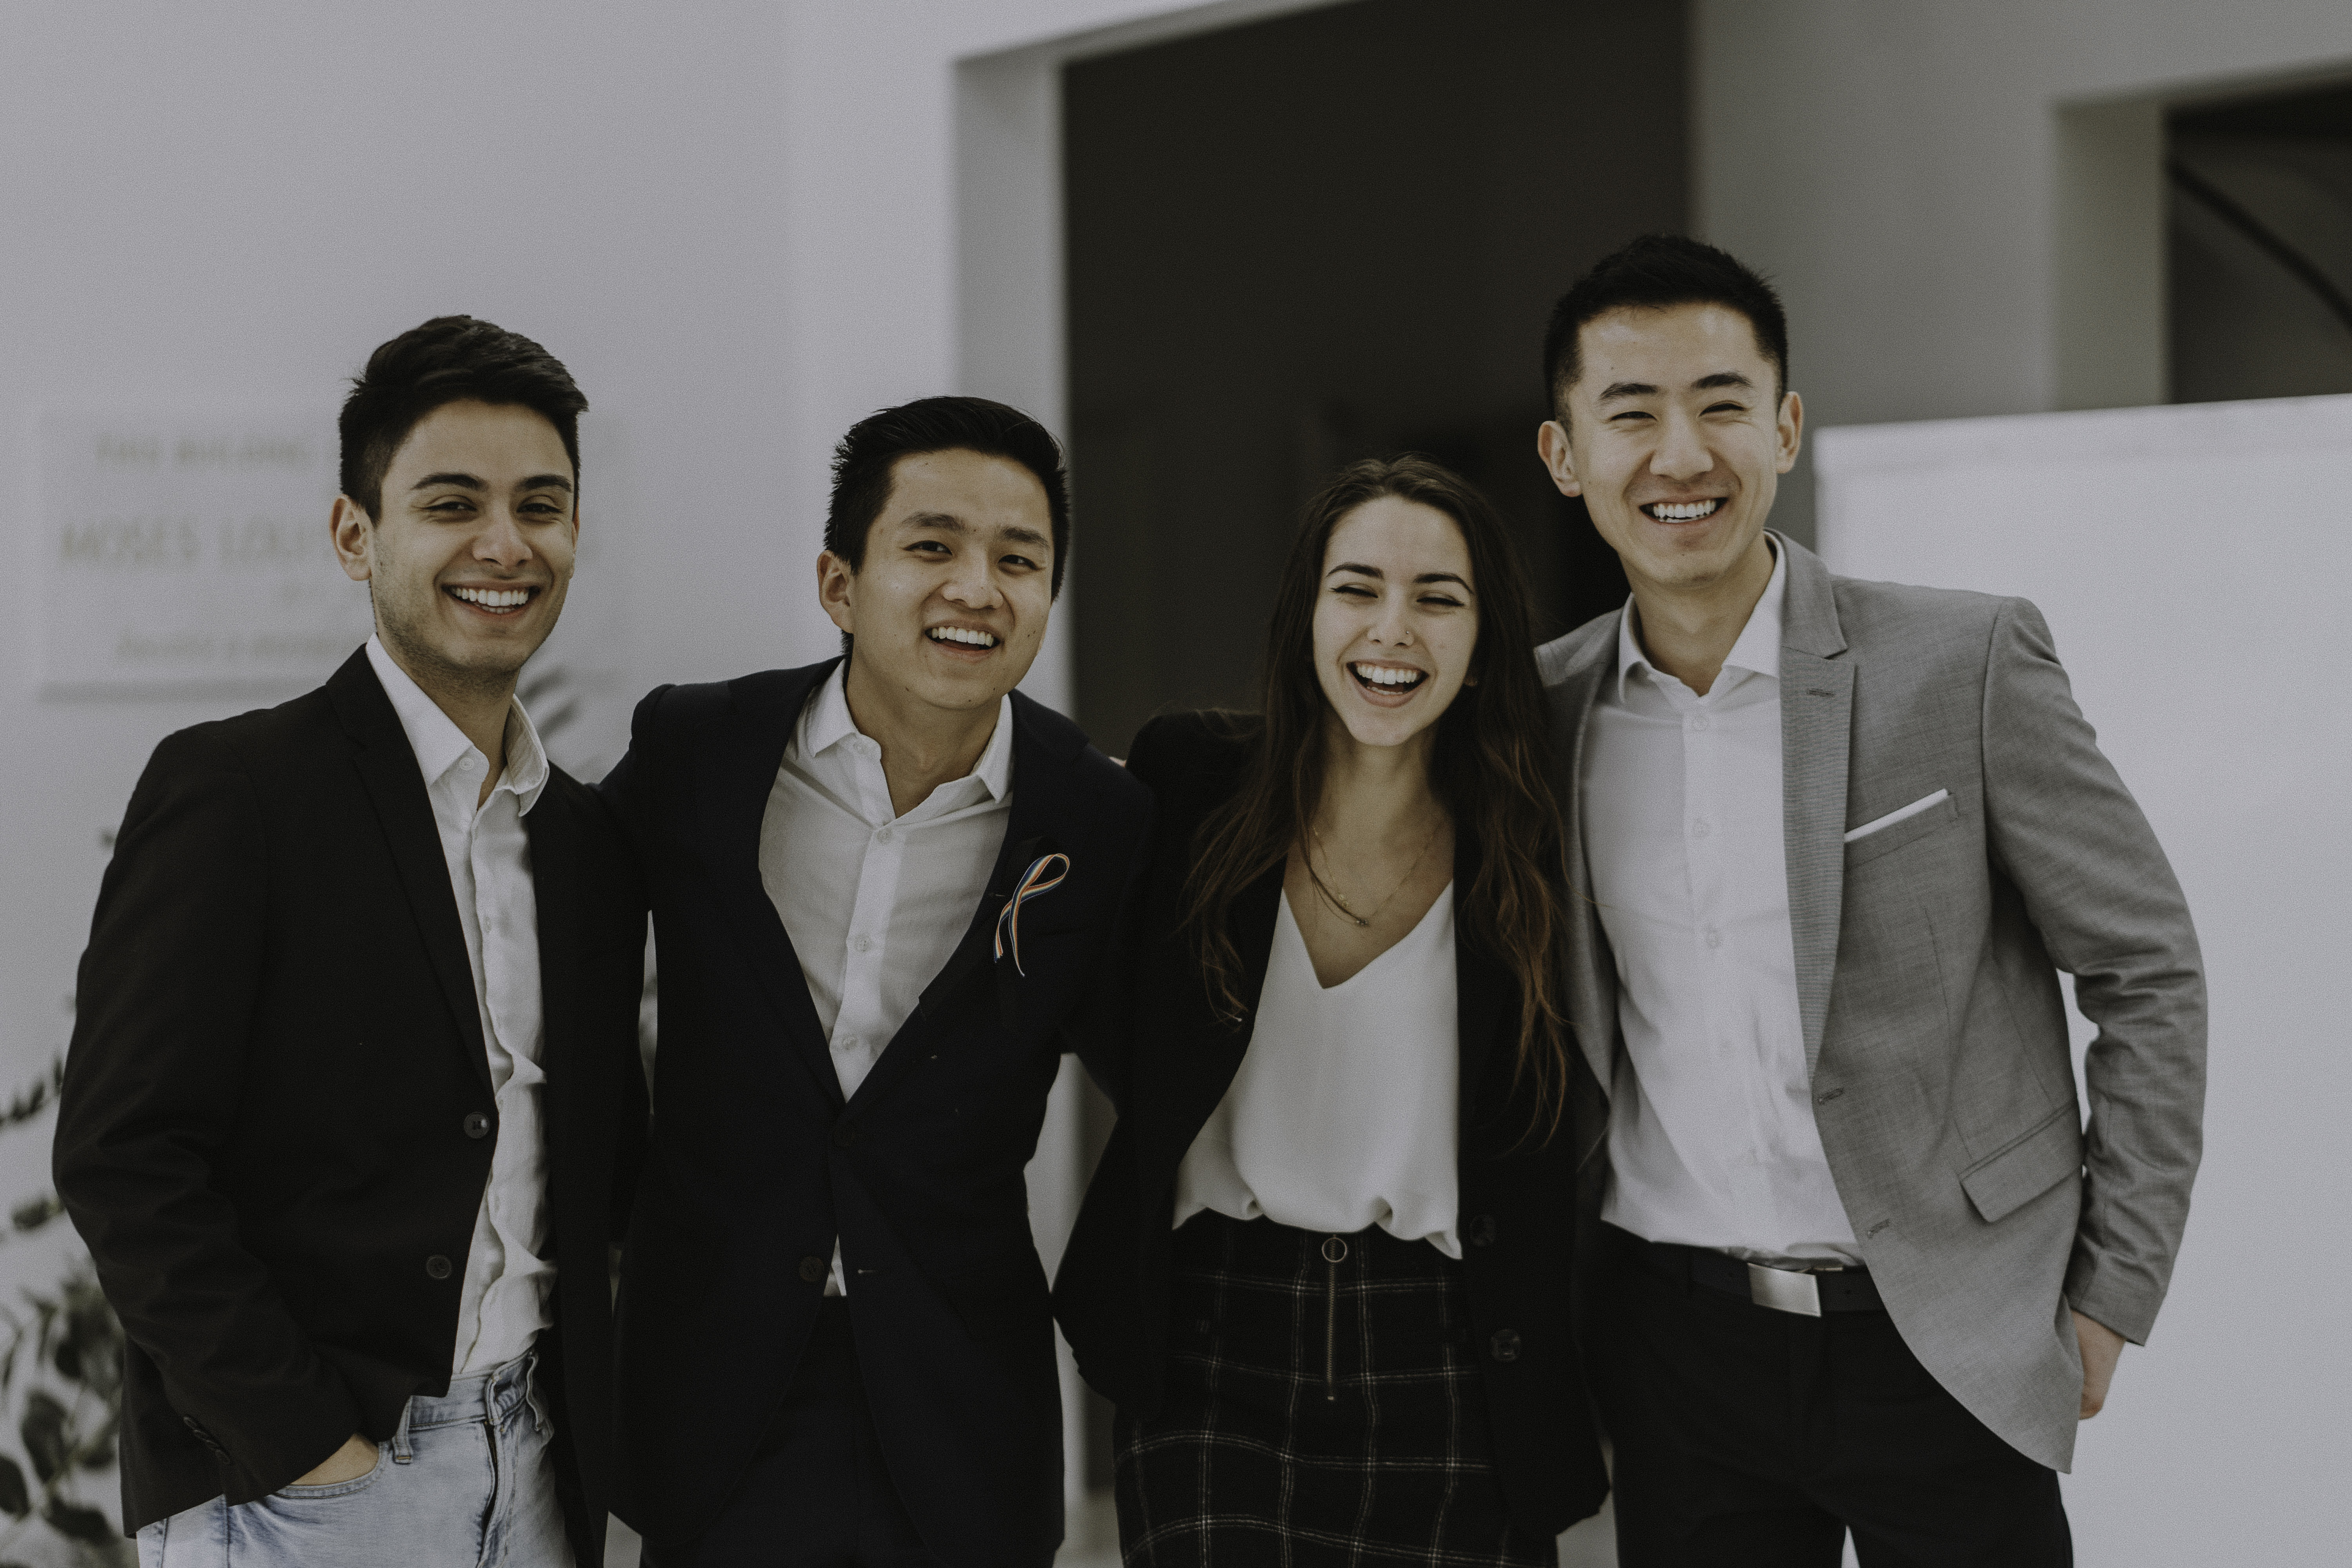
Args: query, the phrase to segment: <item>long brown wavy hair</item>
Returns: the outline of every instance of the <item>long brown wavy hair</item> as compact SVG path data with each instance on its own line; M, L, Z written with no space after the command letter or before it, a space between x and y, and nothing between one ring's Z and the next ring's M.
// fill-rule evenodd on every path
M1245 1011L1239 989L1243 968L1226 921L1235 897L1286 859L1311 820L1324 787L1327 701L1317 677L1312 630L1328 542L1339 522L1366 502L1391 496L1429 506L1454 521L1468 549L1479 619L1468 679L1440 720L1431 754L1432 789L1476 852L1475 879L1456 903L1457 920L1514 972L1521 995L1513 1086L1531 1077L1545 1135L1558 1126L1569 1085L1566 1030L1554 945L1565 918L1559 879L1563 832L1551 783L1549 717L1534 656L1534 612L1521 560L1494 508L1474 486L1433 460L1409 456L1351 463L1312 500L1281 574L1261 664L1262 700L1255 747L1235 796L1203 823L1195 840L1185 923L1216 1005L1236 1026Z

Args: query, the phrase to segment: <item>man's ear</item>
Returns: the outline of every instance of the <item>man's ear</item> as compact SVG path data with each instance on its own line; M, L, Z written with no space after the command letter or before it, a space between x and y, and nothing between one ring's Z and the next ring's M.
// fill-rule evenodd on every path
M830 550L824 550L816 560L819 605L836 627L845 635L855 635L852 596L856 572L846 562Z
M354 581L369 581L373 574L373 526L366 511L349 497L338 495L331 515L331 539L339 562L348 577Z
M1574 469L1568 432L1559 420L1548 420L1539 427L1537 445L1538 456L1560 493L1570 498L1581 496L1581 482Z
M1799 395L1791 391L1783 395L1777 422L1778 451L1776 460L1777 473L1787 474L1794 467L1801 448L1803 426L1803 409Z

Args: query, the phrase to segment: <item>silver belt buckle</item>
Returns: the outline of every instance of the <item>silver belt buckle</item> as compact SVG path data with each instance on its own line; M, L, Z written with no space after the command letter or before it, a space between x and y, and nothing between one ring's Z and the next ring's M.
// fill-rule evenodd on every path
M1748 1266L1751 1301L1757 1305L1786 1312L1814 1317L1822 1316L1818 1281L1811 1272L1781 1269L1750 1262Z

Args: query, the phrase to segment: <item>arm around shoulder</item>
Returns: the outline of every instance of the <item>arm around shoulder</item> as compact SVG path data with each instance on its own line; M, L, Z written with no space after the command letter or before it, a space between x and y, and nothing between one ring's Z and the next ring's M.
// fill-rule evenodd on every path
M2053 963L2074 976L2077 1005L2099 1033L2088 1050L2085 1202L2065 1291L2074 1308L2134 1342L2145 1341L2168 1283L2200 1154L2206 1046L2206 994L2199 945L2184 896L2151 826L2105 755L2075 702L2043 619L2032 604L2011 599L1999 609L1990 636L1983 711L1987 835L1994 861L2017 889Z

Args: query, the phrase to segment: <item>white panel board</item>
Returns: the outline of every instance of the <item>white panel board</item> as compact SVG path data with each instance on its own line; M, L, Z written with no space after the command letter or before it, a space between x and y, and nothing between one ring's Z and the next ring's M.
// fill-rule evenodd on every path
M1819 437L1822 552L1843 574L2022 595L2041 606L2100 742L2149 816L2190 898L2207 959L2213 1012L2206 1157L2172 1293L2148 1347L2126 1352L2109 1408L2085 1431L2067 1494L2084 1564L2334 1563L2345 1560L2340 1496L2352 1462L2352 1343L2343 1321L2352 1280L2347 1219L2352 1209L2352 701L2345 688L2352 618L2352 396L1827 429Z
M329 512L337 490L333 431L316 416L134 415L49 411L38 422L40 504L27 581L38 637L37 680L46 696L151 695L203 690L297 690L320 680L369 634L367 592L335 568L329 541Z

